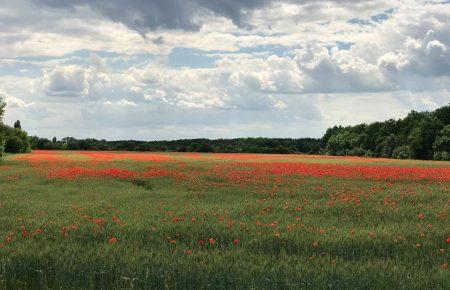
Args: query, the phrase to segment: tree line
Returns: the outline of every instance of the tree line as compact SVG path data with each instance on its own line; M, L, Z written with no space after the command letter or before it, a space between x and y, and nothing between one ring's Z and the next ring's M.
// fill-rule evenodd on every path
M295 139L281 138L247 138L225 139L209 140L211 139L190 139L167 141L139 141L133 140L115 141L111 141L92 139L76 139L71 137L67 137L60 140L35 137L30 137L31 146L33 149L52 150L88 150L111 151L164 151L187 152L209 152L232 153L272 153L276 154L293 153L302 153L315 154L319 152L320 148L320 139L308 138Z
M47 150L83 150L106 151L160 151L183 152L250 153L265 153L278 154L295 153L346 156L359 156L410 159L423 159L450 160L450 104L431 112L423 112L411 111L405 118L396 120L392 119L382 122L352 126L335 126L328 129L322 138L242 138L209 140L211 139L189 139L166 141L138 141L134 140L112 141L92 139L79 139L68 137L58 140L55 136L53 139L41 138L37 136L28 137L26 132L22 130L20 121L16 122L13 128L1 123L5 108L5 103L0 101L0 157L3 152L18 153L28 152L32 149Z
M397 120L391 119L384 122L376 122L369 124L362 124L354 126L335 126L327 130L321 141L321 153L332 155L344 155L409 159L425 159L446 160L450 160L450 104L430 112L423 112L411 111L405 118Z

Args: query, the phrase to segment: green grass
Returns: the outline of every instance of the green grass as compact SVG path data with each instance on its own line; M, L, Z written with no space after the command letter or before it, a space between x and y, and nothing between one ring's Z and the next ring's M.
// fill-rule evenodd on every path
M249 178L247 183L230 182L225 174L234 161L208 158L197 160L173 154L174 162L151 163L127 160L91 165L81 158L70 164L43 162L38 166L9 158L0 162L0 288L11 289L19 288L100 289L110 288L273 289L323 288L342 289L446 289L450 284L449 271L441 266L449 261L447 238L450 234L448 219L449 182L401 180L395 181L298 176L269 176L263 180ZM190 178L174 178L170 177L121 179L113 178L81 178L74 180L47 179L47 173L55 168L72 166L127 169L141 172L151 165L183 173ZM449 163L412 161L411 166L449 166ZM24 238L21 225L29 232L41 228L43 233ZM334 163L361 164L350 159L336 159ZM107 221L100 226L87 218L103 218ZM407 162L392 162L387 165L409 166ZM279 156L276 160L292 160L296 158ZM6 243L7 235L14 233L12 242ZM116 244L109 244L112 237L119 239ZM210 237L215 239L215 245L208 244ZM119 223L112 221L113 216L121 219ZM426 214L424 219L418 218L419 213ZM200 245L199 240L205 241L205 247ZM69 229L76 224L76 230Z

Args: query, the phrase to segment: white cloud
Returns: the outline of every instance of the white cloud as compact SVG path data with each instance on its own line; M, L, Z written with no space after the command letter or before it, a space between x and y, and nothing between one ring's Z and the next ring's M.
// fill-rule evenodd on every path
M4 92L1 92L0 90L0 96L1 100L5 102L7 104L7 108L26 108L33 104L26 103L25 101L24 101L20 99L13 96L8 95Z
M4 91L0 90L0 99L6 103L6 113L5 120L11 123L18 119L24 119L36 121L37 120L41 120L47 116L48 112L45 105L34 102L27 102L17 97L13 96L9 94Z
M74 66L67 66L65 67L60 67L50 71L47 71L44 76L44 85L47 95L51 96L64 97L79 97L88 94L88 85L86 71L82 68Z
M103 103L107 106L111 106L128 107L135 107L138 105L135 102L127 100L128 99L121 99L121 100L116 102L112 102L108 100Z
M161 90L155 89L153 93L149 94L144 94L144 99L150 101L161 102L165 103L169 103L171 102L167 99L167 95L166 92Z

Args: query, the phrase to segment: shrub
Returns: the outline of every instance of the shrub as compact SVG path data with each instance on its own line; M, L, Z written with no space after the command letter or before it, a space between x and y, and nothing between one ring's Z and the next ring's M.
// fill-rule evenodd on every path
M21 153L22 151L23 146L21 138L18 137L18 136L12 135L14 136L9 136L6 140L5 147L5 151L11 153Z
M435 160L439 160L448 161L450 160L450 156L449 152L445 151L438 151L434 153L433 159Z
M359 147L355 147L357 148L354 148L348 151L348 155L353 156L363 156L367 153L366 152L363 148Z
M4 152L5 144L5 140L6 142L4 135L0 133L0 157L2 157Z
M393 152L392 157L398 159L411 159L412 157L412 153L410 147L406 145L402 145L402 146L396 148Z

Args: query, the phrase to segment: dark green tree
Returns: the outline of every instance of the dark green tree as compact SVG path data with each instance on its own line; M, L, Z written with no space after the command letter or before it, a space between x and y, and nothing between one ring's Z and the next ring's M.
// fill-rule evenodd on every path
M434 159L439 160L450 160L450 125L446 125L440 132L433 145L434 153Z
M20 129L22 129L20 120L17 120L14 124L14 128L22 130Z
M450 104L449 104L445 106L437 109L435 110L434 115L444 124L450 124Z
M5 111L6 104L0 96L0 122L2 122L4 113Z
M378 144L375 151L379 154L377 155L384 158L391 158L394 150L397 146L397 138L394 134L390 134L389 136L382 138L381 137L382 142Z
M0 124L0 132L5 138L5 152L10 153L25 153L30 151L30 140L28 137L27 133L19 129L13 128L8 126L4 124Z
M197 151L200 152L214 152L214 150L210 144L206 143L202 143L198 148Z
M21 153L24 146L23 142L22 144L22 139L15 135L14 135L7 137L5 144L5 151L11 153Z
M3 155L6 138L6 136L1 130L0 132L0 157ZM0 96L0 125L2 125L3 116L5 111L6 103L5 104Z
M412 154L410 149L409 146L405 145L403 145L399 147L395 148L392 154L392 157L398 159L410 159L412 158Z
M413 157L419 159L432 159L434 154L433 153L433 145L435 141L436 137L439 133L443 126L442 122L434 116L429 115L418 123L417 127L414 128L408 138L409 144L411 151Z
M353 149L357 147L361 147L362 140L362 136L355 133L352 133L347 130L345 130L335 135L332 135L328 140L326 149L328 154L335 155L347 155L349 150Z

